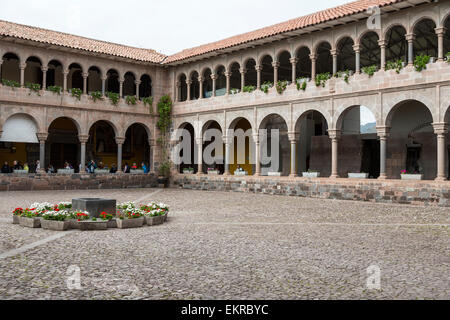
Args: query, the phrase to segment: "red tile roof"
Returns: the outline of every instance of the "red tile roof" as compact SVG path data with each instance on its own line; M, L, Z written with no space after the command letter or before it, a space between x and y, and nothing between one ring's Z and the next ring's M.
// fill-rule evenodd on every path
M364 12L370 7L375 5L381 7L407 1L408 0L358 0L333 8L325 10L254 31L231 37L226 39L185 50L170 56L159 53L154 50L137 48L68 34L14 23L0 20L0 36L6 36L54 45L97 53L104 54L146 62L168 64L184 60L223 49L229 48L280 34L297 30L318 24L348 16Z
M6 36L39 42L47 44L82 50L91 52L104 54L146 62L157 63L161 63L166 57L166 56L153 50L137 48L108 42L96 40L64 33L14 23L0 20L0 36Z
M345 4L340 6L297 18L281 23L243 34L235 36L219 41L184 50L168 57L164 62L164 64L172 63L219 50L224 49L269 37L283 33L297 30L318 24L337 19L347 16L364 12L371 6L375 6L384 7L396 3L403 2L406 0L360 0Z

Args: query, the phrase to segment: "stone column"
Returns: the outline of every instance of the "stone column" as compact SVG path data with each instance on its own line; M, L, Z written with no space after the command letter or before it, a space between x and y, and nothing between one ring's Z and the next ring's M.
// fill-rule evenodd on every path
M21 63L19 64L20 74L20 86L23 87L24 87L25 83L25 69L27 65L26 63Z
M123 89L124 79L119 79L119 85L120 85L119 89L119 93L120 99L123 99Z
M181 100L181 91L180 93L181 87L181 83L178 81L177 80L176 85L175 100L176 102L180 102Z
M139 101L140 95L140 86L141 82L140 80L136 80L135 82L136 88L136 97Z
M101 78L102 82L102 96L105 97L106 93L106 80L109 78L106 76L104 76Z
M45 163L45 147L48 136L48 133L38 133L37 135L38 141L39 139L40 149L39 159L40 163L40 173L45 173L46 166Z
M232 141L232 137L224 136L223 135L223 140L225 144L225 163L224 168L225 166L224 174L225 176L229 176L230 174L230 168L231 158L230 160L231 153Z
M196 174L203 174L203 140L202 138L198 138L196 139L198 154L198 173Z
M337 64L338 50L334 49L330 51L331 55L332 55L333 67L333 75L337 73L338 69L337 71Z
M434 131L437 136L437 176L436 181L443 181L447 180L446 169L446 134L448 133L447 124L445 123L435 123L433 125Z
M278 81L278 71L280 64L281 63L277 61L273 61L275 62L272 62L273 70L274 68L274 85L276 85Z
M83 169L86 164L86 144L89 138L89 135L80 135L78 136L80 143L80 162ZM80 172L80 174L83 173L85 172Z
M255 164L256 168L254 176L260 176L261 174L261 164L260 157L261 153L260 146L260 142L259 133L255 133L257 134L253 134L253 138L255 145Z
M191 100L191 91L192 79L191 81L190 79L186 81L187 87L187 101Z
M43 67L45 66L41 67L42 75L42 90L44 90L45 92L47 85L47 75L48 67Z
M261 87L261 76L262 66L260 65L255 65L255 69L257 72L257 89L259 90Z
M359 74L360 72L361 74L360 57L360 45L358 44L353 46L353 49L355 53L355 73Z
M229 95L230 91L230 80L232 73L227 71L226 73L225 71L226 81L226 95Z
M122 172L122 148L125 141L125 138L123 137L116 137L115 139L118 147L117 154L117 164L118 172Z
M154 139L150 139L148 140L150 148L150 153L149 162L150 172L151 174L155 174L154 161L154 157L156 145L156 140Z
M390 132L390 128L388 127L377 127L377 132L378 136L380 139L380 175L378 179L383 180L387 179L386 160L387 154L387 140L389 137Z
M438 61L444 61L444 37L446 30L446 28L444 27L439 27L441 28L436 28L435 31L438 37Z
M379 47L380 45L381 53L380 59L381 61L381 70L383 70L384 72L386 65L386 44L387 44L386 40L383 39L378 41Z
M292 83L295 84L296 84L296 66L298 62L298 59L296 58L291 58L290 60L292 72Z
M299 138L299 134L296 132L290 132L289 131L288 136L291 146L291 164L290 177L296 177L298 176L297 169L297 142Z
M199 99L203 99L204 98L203 95L203 82L204 80L202 76L200 76L198 77L199 87Z
M241 78L241 92L243 92L245 84L245 78L246 70L245 68L241 68L240 70Z
M70 71L68 70L64 70L63 73L63 91L65 94L68 90L68 86L67 81L68 75Z
M413 66L414 64L414 46L415 34L407 34L406 37L406 39L408 43L408 66Z
M329 130L329 136L332 141L332 164L331 169L332 172L330 178L335 179L339 178L338 167L338 154L339 140L341 136L341 130Z
M213 89L212 90L212 97L216 97L216 85L217 75L215 74L211 74L212 84Z
M83 94L86 95L87 95L88 88L87 87L87 81L89 74L90 73L85 72L83 74L82 72L83 82Z
M311 78L313 81L316 77L316 58L317 60L316 54L310 54L310 57L309 55L311 62Z
M1 74L2 71L2 67L3 59L0 58L0 76L2 73ZM0 88L2 85L1 80L0 82Z

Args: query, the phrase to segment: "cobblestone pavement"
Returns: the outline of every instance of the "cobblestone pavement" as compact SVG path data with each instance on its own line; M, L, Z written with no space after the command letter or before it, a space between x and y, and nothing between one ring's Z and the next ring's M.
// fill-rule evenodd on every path
M11 210L18 206L26 206L36 201L68 201L76 197L100 197L115 198L119 201L139 200L140 204L152 200L163 201L171 206L170 218L166 225L130 230L112 230L101 232L70 232L64 236L11 257L0 258L0 299L344 299L450 299L449 267L450 263L449 237L450 209L378 204L237 193L193 191L184 190L130 189L126 190L27 192L0 193L0 255L58 234L50 231L25 229L11 224ZM367 290L367 267L377 264L381 270L381 290ZM79 267L82 289L69 289L67 284L68 277Z

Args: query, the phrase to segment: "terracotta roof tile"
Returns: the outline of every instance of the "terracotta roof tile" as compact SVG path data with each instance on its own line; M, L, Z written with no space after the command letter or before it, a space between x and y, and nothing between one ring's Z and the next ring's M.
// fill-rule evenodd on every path
M243 34L235 36L219 41L184 50L168 57L163 63L168 64L223 49L228 48L283 33L292 31L328 21L359 13L364 12L370 7L375 5L381 7L405 1L406 0L359 0L336 7L294 19L281 23Z
M39 42L59 46L87 51L91 52L104 54L146 62L161 63L166 57L166 56L153 50L137 48L108 42L96 40L45 29L18 24L1 20L0 21L0 35Z

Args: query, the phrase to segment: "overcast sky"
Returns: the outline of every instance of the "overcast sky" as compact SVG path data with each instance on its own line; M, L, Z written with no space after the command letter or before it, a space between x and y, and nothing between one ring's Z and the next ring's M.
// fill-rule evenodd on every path
M166 54L172 54L182 50L267 26L348 2L350 0L316 0L312 1L298 0L159 0L78 0L70 3L59 0L20 0L8 1L0 0L0 19L74 34L92 38L134 46L153 49Z

